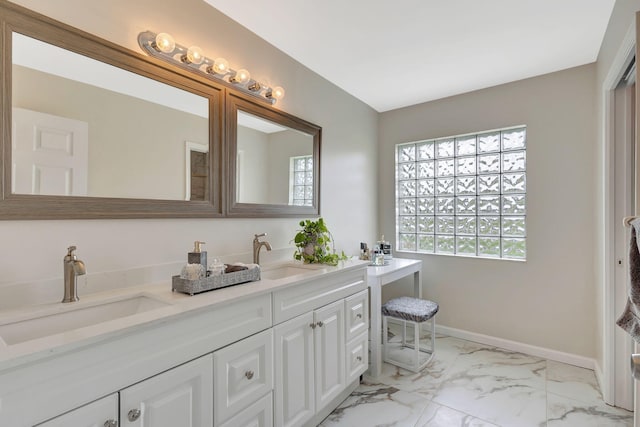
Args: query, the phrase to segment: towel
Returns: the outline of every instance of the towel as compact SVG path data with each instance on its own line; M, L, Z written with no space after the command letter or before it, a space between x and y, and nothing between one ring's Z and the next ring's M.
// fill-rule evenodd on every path
M640 218L632 220L630 224L631 228L631 236L629 250L629 264L630 280L629 295L626 306L623 313L617 321L616 324L626 331L638 343L640 343L640 248L637 237L640 232Z

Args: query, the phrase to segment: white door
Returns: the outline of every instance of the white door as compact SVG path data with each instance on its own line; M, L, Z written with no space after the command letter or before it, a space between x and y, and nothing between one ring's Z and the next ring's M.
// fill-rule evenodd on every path
M634 146L635 122L634 118L635 82L631 79L623 79L614 92L614 168L615 172L614 191L615 202L614 207L614 250L615 256L610 262L614 262L614 311L618 316L623 313L626 305L629 285L628 249L629 239L629 229L623 226L622 218L633 214L635 210L634 203ZM614 330L614 374L615 378L613 400L614 405L620 407L633 410L633 382L630 375L629 366L629 358L633 350L631 337L617 326Z
M66 195L83 196L87 195L88 171L88 123L20 108L12 108L12 194Z
M345 386L345 337L344 302L341 300L315 310L315 356L316 406L318 410L322 408L341 392Z
M315 414L314 385L314 332L315 326L313 313L306 313L274 327L275 356L275 411L275 425L280 427L297 426L304 424Z
M120 392L120 427L197 427L213 425L213 359L211 353L141 382L125 389Z
M76 427L118 427L118 393L113 394L69 412L65 414L38 425L38 427L67 427L71 426Z

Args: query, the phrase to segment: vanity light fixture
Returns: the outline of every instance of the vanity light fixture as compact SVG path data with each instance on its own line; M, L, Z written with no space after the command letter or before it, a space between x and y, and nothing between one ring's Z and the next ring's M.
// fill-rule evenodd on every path
M285 92L283 88L279 86L271 87L264 83L251 78L251 74L247 70L242 68L235 70L230 67L228 61L223 58L217 58L213 60L205 56L201 48L194 46L188 48L176 43L168 33L162 33L156 34L146 30L138 35L138 42L141 48L150 55L206 77L212 80L219 81L233 85L233 87L260 99L268 103L273 104L284 97Z

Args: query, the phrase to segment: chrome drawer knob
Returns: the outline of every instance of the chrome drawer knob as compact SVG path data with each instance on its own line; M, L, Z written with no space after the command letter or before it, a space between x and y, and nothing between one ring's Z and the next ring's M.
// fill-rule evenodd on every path
M141 415L141 411L138 409L133 409L129 411L127 415L128 420L132 422L136 421L140 416Z
M317 322L317 326L320 327L324 326L323 325L323 323L324 322L321 321Z
M110 419L111 420L107 420L104 424L103 427L118 427L118 423L116 420Z
M362 357L361 356L357 356L356 359L359 363L360 362L362 361Z
M315 323L311 323L309 326L313 329L317 328L316 327L316 324Z
M245 377L249 380L251 380L254 376L254 372L252 371L249 371L245 372Z
M357 319L362 319L362 314L360 313L359 312L356 316Z

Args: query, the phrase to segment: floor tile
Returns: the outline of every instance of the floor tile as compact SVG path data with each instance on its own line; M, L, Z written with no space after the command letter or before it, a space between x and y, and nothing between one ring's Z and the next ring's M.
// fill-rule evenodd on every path
M431 402L427 407L418 421L415 427L498 427L496 425L456 410Z
M631 427L633 426L633 413L625 410L609 406L603 403L587 403L557 395L548 392L548 427Z
M375 378L365 377L366 381L323 422L322 426L359 426L454 427L458 426L475 427L633 427L633 413L604 404L594 373L590 370L455 338L437 335L435 357L422 372L415 373L384 363L381 377ZM399 329L395 325L390 328L390 339L397 342ZM422 333L422 340L429 334Z
M591 370L553 361L547 361L547 392L585 402L602 403L602 398L594 372Z
M335 426L348 427L365 427L384 426L413 427L421 416L429 402L421 396L403 391L389 385L364 383L355 390L349 397L319 425L326 427Z

